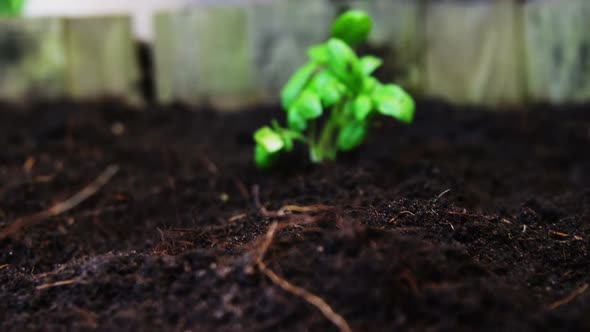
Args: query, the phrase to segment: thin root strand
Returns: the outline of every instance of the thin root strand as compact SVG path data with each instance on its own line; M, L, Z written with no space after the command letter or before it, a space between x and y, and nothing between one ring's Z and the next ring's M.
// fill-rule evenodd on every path
M78 280L72 279L68 280L65 280L52 283L49 283L41 285L36 287L37 290L41 290L50 288L68 285L70 285L78 282L76 281Z
M281 288L285 291L301 298L316 308L331 322L343 332L352 332L351 328L344 318L333 310L329 304L323 299L316 295L304 289L294 285L279 276L266 266L263 259L271 244L278 226L276 222L271 225L265 237L265 240L260 248L258 257L256 263L261 272L265 274L273 283Z
M94 195L105 185L109 182L112 177L118 172L119 168L117 165L111 165L104 170L93 182L66 200L59 203L46 210L27 216L18 219L4 229L0 231L0 240L8 238L16 234L24 228L38 223L48 218L62 214L78 206L78 205Z
M577 297L583 294L587 290L589 286L588 284L584 284L569 295L568 296L549 305L547 309L550 310L554 310L561 306L566 304L570 302L576 298Z
M392 223L396 223L399 218L404 215L408 215L415 216L415 214L413 212L409 211L401 211L398 215L392 218L387 222Z

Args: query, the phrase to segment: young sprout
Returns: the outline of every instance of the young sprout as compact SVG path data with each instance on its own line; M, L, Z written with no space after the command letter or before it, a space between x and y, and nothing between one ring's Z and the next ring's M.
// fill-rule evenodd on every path
M372 27L372 20L365 12L357 10L349 10L336 19L332 28L332 36L327 42L313 46L308 51L309 62L294 73L281 92L281 103L287 114L287 127L283 127L275 120L268 126L258 129L254 135L256 164L262 168L272 167L282 152L292 152L295 141L308 145L310 158L315 163L335 160L337 153L353 150L363 143L367 135L371 120L378 115L391 116L406 124L412 122L415 109L414 100L400 87L393 84L383 84L371 75L382 64L382 60L374 56L359 57L351 47L365 41Z

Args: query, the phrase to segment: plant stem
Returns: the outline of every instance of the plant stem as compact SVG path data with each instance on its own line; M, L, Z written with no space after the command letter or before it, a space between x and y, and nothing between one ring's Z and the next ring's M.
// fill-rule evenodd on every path
M322 130L320 137L318 141L314 139L310 145L310 159L315 163L320 163L326 160L335 160L337 152L337 148L335 142L334 142L338 127L341 107L337 104L333 109L327 121Z
M312 145L316 142L317 138L317 120L315 120L310 123L310 127L309 131L308 140Z

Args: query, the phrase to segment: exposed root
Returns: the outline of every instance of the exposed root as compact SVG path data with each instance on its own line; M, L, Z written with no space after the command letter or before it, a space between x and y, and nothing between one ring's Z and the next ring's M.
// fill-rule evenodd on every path
M96 180L68 199L55 205L48 209L28 216L22 217L16 220L10 225L0 231L0 241L14 235L24 228L28 226L36 224L48 218L62 214L74 208L84 201L96 194L102 187L108 183L113 176L118 172L119 168L117 165L111 165L96 178Z
M285 291L301 298L318 309L324 316L343 332L353 332L345 319L340 315L335 312L327 302L318 296L304 289L294 285L279 276L267 267L263 260L265 254L270 246L278 226L276 222L271 225L271 226L265 237L265 239L259 250L259 254L256 263L261 272L265 274L271 281Z
M401 211L398 215L392 218L387 222L392 223L396 223L399 218L403 215L407 215L408 214L412 216L416 215L413 212L409 211Z
M41 290L50 288L68 285L74 284L78 282L76 279L72 279L68 280L65 280L52 283L47 283L36 287L37 290Z
M247 217L247 215L246 213L242 213L233 216L228 219L229 222L234 222L243 219Z
M447 214L452 215L463 216L465 217L480 218L488 220L493 220L497 218L495 217L478 214L472 214L464 212L448 211L447 210Z
M98 327L97 316L95 313L89 311L74 305L71 306L71 307L73 311L79 314L84 320L86 324L90 327L94 329Z
M551 230L549 230L549 233L552 235L564 238L572 237L575 241L576 240L580 241L584 239L583 238L579 236L575 235L572 235L557 231Z
M568 303L575 299L577 297L583 294L587 290L589 286L588 284L584 284L569 295L568 296L549 305L547 309L550 310L554 310L559 307Z
M58 268L52 271L42 273L34 275L33 276L33 280L37 281L41 279L45 278L50 275L57 275L68 268L68 265L64 264L65 265L62 265Z
M438 195L434 200L435 203L441 198L445 195L451 191L451 189L447 189L445 190Z
M267 209L261 202L260 197L260 188L257 184L252 187L252 194L254 201L256 207L261 215L267 218L280 218L284 217L288 215L292 212L305 213L323 211L332 209L335 207L327 205L318 204L306 206L292 205L285 205L276 211L271 211Z
M4 265L0 265L0 270L1 270L8 267L10 264L2 264Z
M285 214L289 212L297 212L301 213L314 212L323 211L333 209L333 207L327 205L318 204L314 205L306 206L290 205L286 205L280 208L277 212L279 214Z
M28 174L31 172L36 163L36 159L34 157L30 156L26 159L26 160L23 165L23 170Z

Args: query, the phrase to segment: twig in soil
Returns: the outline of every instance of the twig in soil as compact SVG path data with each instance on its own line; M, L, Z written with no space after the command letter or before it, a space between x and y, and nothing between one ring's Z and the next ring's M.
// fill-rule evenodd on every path
M509 220L505 218L503 218L499 221L506 224L510 224L509 225L513 223Z
M280 208L277 212L280 215L284 215L289 212L300 212L298 213L314 212L328 210L333 209L333 207L331 206L321 204L317 204L315 205L306 206L290 205L286 205Z
M48 218L62 214L74 208L84 201L96 194L104 185L109 182L114 175L118 172L119 168L117 165L111 165L96 178L96 180L68 199L55 205L48 209L28 216L22 217L14 221L12 224L0 231L0 241L14 235L24 228L28 226L36 224Z
M23 169L28 175L32 170L33 168L36 163L36 159L33 157L31 156L27 158L23 165Z
M276 211L270 211L263 207L259 210L260 214L265 217L270 218L282 218L290 215L290 212L300 212L298 213L313 212L324 211L334 208L326 205L317 204L319 205L306 206L286 205L282 207Z
M280 218L286 216L290 212L299 212L301 213L323 211L326 210L333 209L333 207L327 205L319 204L307 206L289 205L285 205L276 211L269 211L265 206L261 204L260 195L260 188L257 184L252 187L252 194L254 201L255 206L259 211L262 216L269 218Z
M446 189L446 190L439 194L434 200L434 202L436 202L445 195L451 191L451 189Z
M579 241L583 240L583 238L579 236L575 235L572 235L557 231L551 230L549 230L549 232L552 236L553 235L561 237L566 238L571 236L574 240L578 240Z
M261 272L262 272L275 284L285 291L301 298L318 309L324 316L343 332L353 332L345 319L334 311L327 302L318 296L304 289L294 285L279 276L267 267L263 260L264 256L271 244L278 226L276 222L271 225L271 226L259 251L259 255L256 262Z
M2 264L4 265L0 265L0 270L1 270L9 266L11 264Z
M73 311L77 313L81 316L89 327L93 328L97 328L98 327L97 316L95 313L89 311L74 305L71 306L71 307Z
M452 215L462 216L467 217L478 218L482 218L488 220L492 220L496 219L496 217L483 215L479 214L473 214L462 212L451 211L447 211L447 214Z
M557 308L570 302L578 296L582 295L587 290L589 286L588 284L584 284L569 295L568 296L549 305L547 309L550 310L554 310Z
M68 268L68 265L63 265L52 271L42 273L31 276L33 277L33 280L37 281L46 277L50 275L56 275Z
M447 221L448 224L454 233L456 231L454 225L451 223Z
M50 288L68 285L70 285L78 282L77 281L76 279L71 279L69 280L65 280L52 283L49 283L41 285L36 287L37 290L41 290Z
M396 223L399 218L403 215L404 215L408 214L412 216L416 215L412 212L410 211L401 211L398 215L392 218L387 222L392 223Z
M273 218L282 217L278 213L267 210L265 206L262 205L260 198L260 189L259 185L254 185L252 188L252 193L254 204L256 208L260 213L263 216L269 218Z
M229 222L234 222L243 219L247 217L247 215L246 213L242 213L233 216L228 219Z

